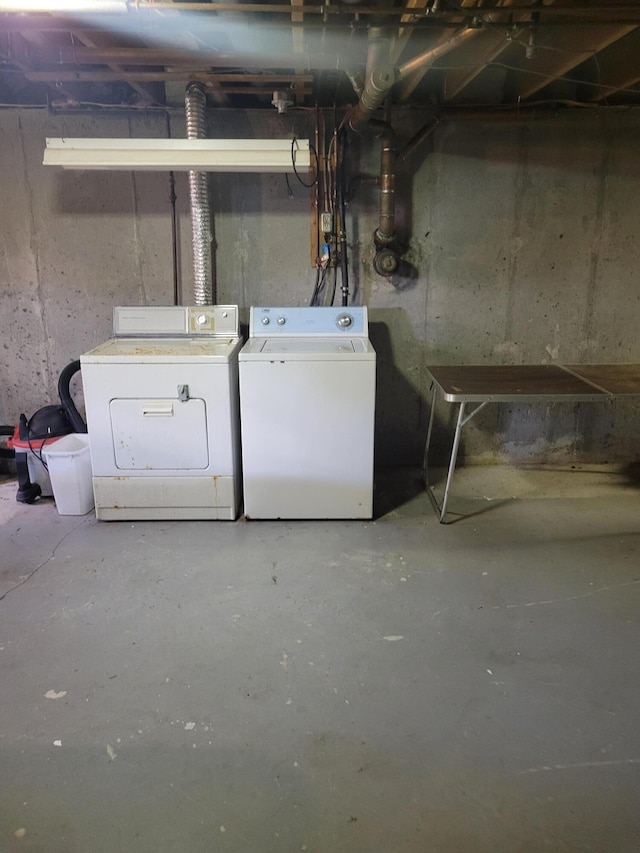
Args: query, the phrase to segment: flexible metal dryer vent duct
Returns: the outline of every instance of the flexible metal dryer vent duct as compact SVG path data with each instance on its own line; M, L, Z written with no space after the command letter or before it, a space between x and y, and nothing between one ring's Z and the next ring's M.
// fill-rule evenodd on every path
M192 233L192 240L194 279L194 305L213 305L214 299L212 276L212 237L208 190L208 176L206 172L188 171ZM206 139L206 98L203 85L199 83L188 83L185 100L187 139Z

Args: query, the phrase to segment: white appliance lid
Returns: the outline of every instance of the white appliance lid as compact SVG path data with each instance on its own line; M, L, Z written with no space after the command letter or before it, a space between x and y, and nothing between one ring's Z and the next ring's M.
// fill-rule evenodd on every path
M365 352L364 342L360 340L297 338L280 339L266 338L263 342L259 352L276 354L285 353L344 353Z
M368 338L297 338L285 338L253 337L248 340L240 351L238 358L240 362L309 361L334 361L341 360L346 362L365 361L376 361L376 354Z
M134 363L155 362L228 362L242 345L241 338L230 338L224 339L212 337L193 338L187 337L177 338L119 338L111 339L80 357L83 363L98 363L115 360Z

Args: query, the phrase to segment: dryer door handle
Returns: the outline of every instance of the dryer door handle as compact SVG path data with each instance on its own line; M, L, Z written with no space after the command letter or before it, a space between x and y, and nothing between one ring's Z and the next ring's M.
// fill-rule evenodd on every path
M173 404L166 404L168 405L143 406L142 413L143 417L169 417L173 416Z

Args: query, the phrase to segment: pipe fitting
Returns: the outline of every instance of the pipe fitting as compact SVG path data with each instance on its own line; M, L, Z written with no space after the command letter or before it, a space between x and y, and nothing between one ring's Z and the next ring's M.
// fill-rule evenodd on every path
M373 260L373 266L376 273L384 277L391 277L397 272L400 263L398 255L393 249L387 248L382 248L377 251Z
M351 130L357 132L368 122L373 112L381 106L394 85L396 78L396 72L394 67L390 65L383 65L373 69L368 76L359 102L349 115L348 123Z

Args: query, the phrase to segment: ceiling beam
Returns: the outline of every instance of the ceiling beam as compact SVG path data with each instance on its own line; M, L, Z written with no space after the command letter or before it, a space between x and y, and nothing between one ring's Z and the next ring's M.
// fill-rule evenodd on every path
M194 51L139 47L113 47L105 48L61 47L29 52L32 62L49 66L60 64L116 64L128 66L194 66L227 68L294 69L302 65L306 69L316 68L328 70L335 69L336 65L335 55L283 54L273 56L199 50ZM357 63L357 58L351 57L352 62Z
M235 2L197 3L175 3L158 0L148 3L133 1L126 14L91 13L77 14L64 13L56 14L5 12L0 14L3 29L30 29L49 30L98 29L111 32L121 30L125 21L127 30L132 31L141 26L176 31L182 18L188 23L190 18L181 13L197 11L202 13L200 26L221 28L221 13L241 11L244 16L252 13L291 15L291 1L279 3L248 3L240 5ZM564 3L542 4L535 2L517 6L519 13L539 13L543 22L558 20L566 22L581 23L592 21L604 24L640 17L640 6L634 2L601 3L597 5ZM348 26L359 16L381 16L404 18L404 26L409 25L406 6L388 6L382 11L380 5L316 3L304 6L304 14L319 17L326 21L333 19ZM427 18L436 25L459 21L460 8L448 8L443 4L438 10L417 10L409 17ZM509 21L510 7L496 5L477 5L478 20L498 20ZM169 17L158 16L157 12L170 9L176 14Z
M445 33L434 47L404 64L398 69L405 78L398 99L400 103L407 101L417 86L436 61L463 44L473 40L477 34L475 29L463 28L453 34ZM411 70L414 65L416 70Z
M161 105L165 102L164 92L164 88L161 83L148 86L142 85L141 81L135 81L131 79L127 79L128 85L142 97L143 101L153 104ZM78 38L86 47L93 48L98 48L101 46L108 46L112 39L105 34L99 33L89 33L76 31L72 35ZM115 63L108 63L110 68L114 71L122 74L125 70L122 65Z
M511 42L507 37L504 29L495 29L488 26L478 31L476 39L467 43L464 66L459 68L453 68L446 72L443 83L443 101L452 101L468 86L494 61L509 47ZM514 25L530 19L530 13L522 13L513 7L512 0L503 0L500 5L511 9L513 13L510 24Z
M200 70L185 69L180 71L140 71L122 69L118 70L80 71L68 70L40 71L25 71L25 77L31 81L55 83L60 82L91 82L95 83L124 81L129 82L133 81L138 82L187 81L192 80L213 83L262 83L269 86L286 84L309 85L313 82L313 75L279 74L275 75L259 74L222 74Z
M640 28L637 28L610 47L601 51L598 55L597 71L600 88L594 88L592 100L596 102L604 101L625 89L634 87L640 83L640 66L638 60L640 53Z
M292 46L294 54L302 54L304 50L304 35L302 27L292 26ZM291 18L292 24L302 24L304 20L304 14L300 10L304 4L304 0L291 0Z
M20 70L27 73L31 68L29 46L21 33L17 32L7 34L7 39L0 47L0 57ZM52 85L46 84L48 88L57 96L62 94L70 100L76 102L79 100L77 96L61 85L57 82Z
M410 79L406 81L400 93L399 100L401 103L407 101L434 63L431 62L412 75ZM461 0L460 5L461 9L475 9L478 0ZM451 38L451 34L446 31L440 35L441 36L434 47L439 48ZM468 44L479 35L480 30L473 30L466 40ZM456 19L462 24L465 19Z
M524 58L524 51L519 73L524 75L514 97L523 100L528 99L558 79L564 76L583 63L586 59L611 45L632 31L636 27L630 26L604 25L598 29L584 28L577 25L569 32L549 31L541 28L538 32L534 58L528 60Z
M431 0L406 0L404 7L408 12L400 18L399 27L391 52L391 59L392 63L396 63L401 57L413 32L413 28L405 26L415 19L417 12L422 12Z
M172 0L134 0L136 14L140 14L169 9L179 12L201 11L214 14L237 9L237 3L218 0L213 4L206 2L187 2ZM626 13L638 10L637 3L632 1L601 4L565 2L554 6L554 10L570 15L602 14L605 21L613 13ZM310 5L306 11L312 14L350 16L357 14L362 14L380 16L381 6L373 4L351 4L349 9L323 4ZM287 3L266 3L254 2L241 5L244 12L288 13L289 9ZM545 7L534 1L529 4L520 6L519 10L533 12L546 11ZM442 8L431 13L436 19L458 14L457 10ZM384 7L384 14L393 14L403 16L405 12L402 7ZM483 5L482 11L495 11L496 5ZM129 10L129 15L134 12L133 4Z
M503 34L488 30L479 32L476 39L468 44L464 66L457 68L452 68L446 72L443 82L443 101L452 101L484 71L490 63L496 59L507 47L508 43Z

